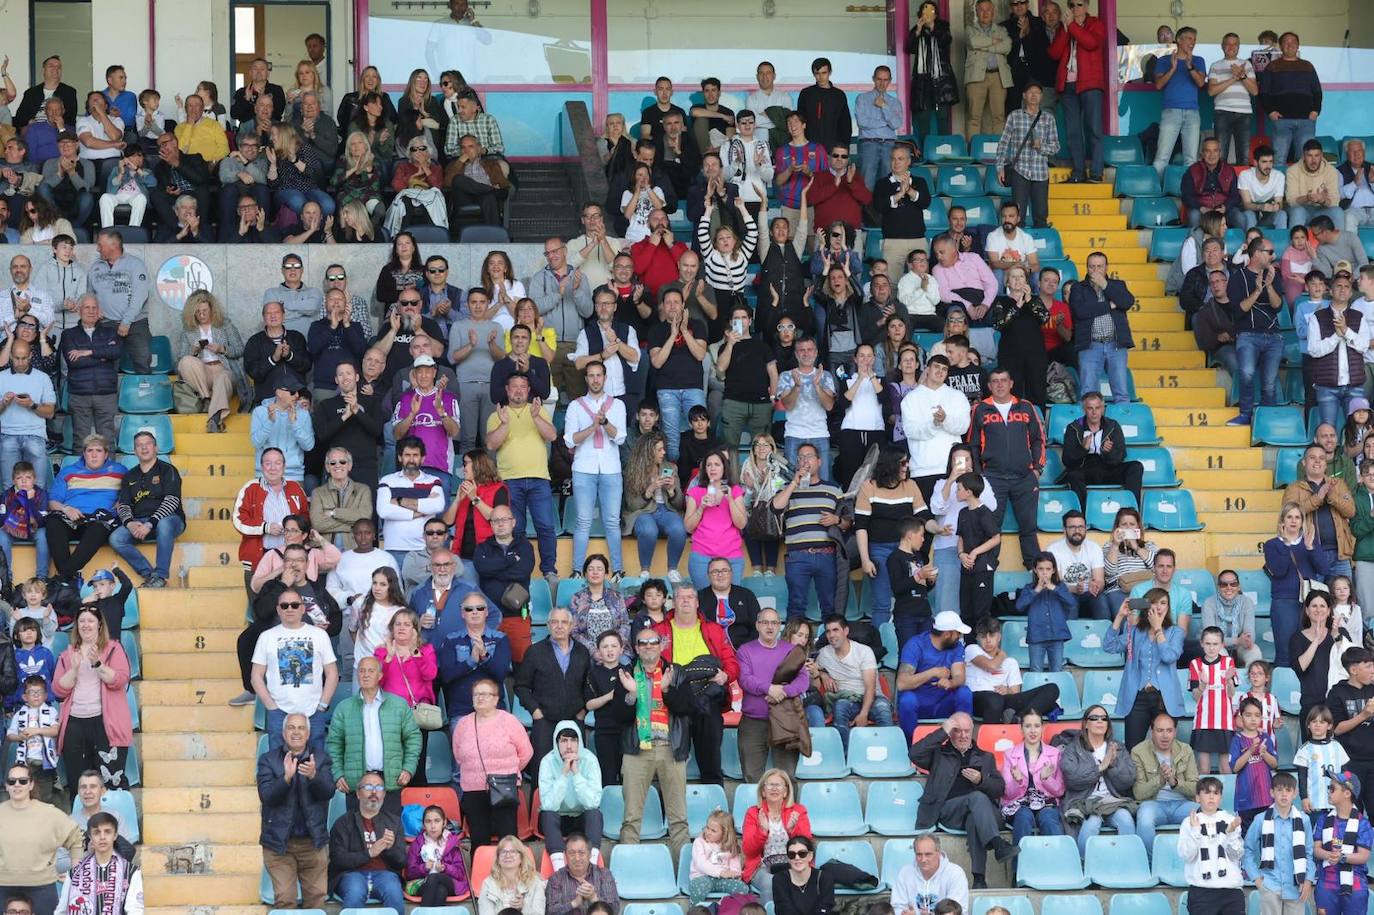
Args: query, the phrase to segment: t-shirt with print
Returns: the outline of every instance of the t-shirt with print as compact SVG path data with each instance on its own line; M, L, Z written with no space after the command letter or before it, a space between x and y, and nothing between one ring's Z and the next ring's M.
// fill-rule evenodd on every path
M457 422L459 406L454 393L436 390L427 395L420 395L420 404L408 434L421 440L425 447L423 466L449 471L452 445L436 406L437 399L442 397L443 407L448 417ZM402 395L397 402L392 419L397 425L411 415L417 391L411 390Z
M1064 584L1070 586L1091 582L1093 571L1105 568L1105 559L1101 546L1086 538L1075 553L1072 547L1062 538L1048 545L1047 551L1055 558L1058 575Z
M1006 687L1021 686L1022 678L1018 662L1006 654L997 673L991 673L981 668L975 663L975 659L984 659L988 657L987 653L979 644L973 644L966 647L966 684L971 692L992 691L997 687Z
M962 541L963 552L970 552L996 535L1000 529L991 511L986 506L980 505L972 509L966 508L960 513L957 528L957 535ZM995 572L998 562L998 550L993 548L976 557L973 569L967 571L978 573Z
M811 373L805 373L798 369L801 379L798 398L786 414L785 436L791 438L828 438L827 412L821 403L812 376L817 372L821 373L819 384L820 388L833 396L837 390L835 378L830 372L814 367ZM790 371L780 375L777 391L778 398L782 399L799 385L796 378Z
M1313 828L1314 834L1309 840L1314 844L1322 843L1329 825L1332 836L1332 847L1338 847L1343 843L1351 825L1348 820L1337 817L1333 811L1327 811L1314 818ZM1341 889L1341 872L1345 866L1322 861L1317 859L1317 888L1340 893ZM1358 818L1358 824L1355 828L1357 849L1369 849L1374 846L1374 830L1367 819L1355 811L1354 816ZM1353 879L1351 889L1356 894L1364 892L1368 886L1368 864L1351 865Z
M863 671L877 671L876 657L870 647L851 639L849 643L849 652L841 659L834 648L828 644L821 648L817 656L817 665L833 679L839 692L860 695L864 693Z
M982 368L971 362L968 366L962 367L951 366L946 380L946 384L964 394L972 405L985 396L986 379Z
M985 242L985 251L990 260L1000 258L1008 251L1014 252L1022 263L1028 263L1030 257L1036 253L1035 242L1028 232L1018 227L1010 239L1000 228L990 233Z
M651 369L657 381L657 388L661 390L704 390L703 363L692 354L681 334L673 335L670 325L666 322L660 321L649 329L647 340L649 351L662 348L672 342L672 349L666 361L659 367ZM707 330L705 324L695 319L689 319L690 332L699 340L705 342L707 338Z
M251 663L264 665L267 690L279 708L287 714L313 715L321 702L325 667L337 661L329 635L325 630L313 625L304 625L294 630L280 624L259 635Z

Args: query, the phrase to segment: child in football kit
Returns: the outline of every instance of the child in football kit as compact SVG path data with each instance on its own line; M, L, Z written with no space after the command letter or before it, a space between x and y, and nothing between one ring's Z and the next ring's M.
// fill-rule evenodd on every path
M1201 634L1202 656L1194 658L1189 664L1189 686L1196 700L1195 718L1190 742L1197 758L1199 775L1211 774L1211 761L1215 753L1222 773L1231 773L1228 755L1233 727L1232 693L1239 684L1239 675L1233 660L1225 650L1223 631L1217 627L1207 627Z
M1310 815L1331 809L1326 774L1328 770L1341 771L1350 760L1343 744L1333 739L1332 733L1334 726L1332 713L1325 705L1318 705L1309 710L1306 721L1307 730L1311 737L1296 752L1292 762L1296 769L1302 810Z
M1366 915L1368 906L1368 864L1374 833L1368 820L1355 809L1355 800L1361 795L1360 779L1352 772L1327 769L1328 789L1332 809L1321 814L1316 821L1313 855L1317 865L1315 897L1317 911L1323 915Z

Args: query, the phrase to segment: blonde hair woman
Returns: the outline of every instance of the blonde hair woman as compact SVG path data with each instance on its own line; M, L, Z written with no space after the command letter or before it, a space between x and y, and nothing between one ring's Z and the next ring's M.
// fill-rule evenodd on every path
M348 243L376 241L375 227L363 202L355 200L340 207L338 222L339 227L334 236L335 241Z
M530 849L519 838L508 834L497 843L492 868L478 892L478 915L497 915L502 909L515 908L525 915L545 915L545 881L540 878Z
M331 185L338 207L342 209L351 203L358 202L369 212L380 206L380 171L370 142L363 132L355 130L349 134L345 142L342 156L332 178Z
M1315 543L1315 527L1308 523L1298 502L1284 502L1278 516L1278 526L1276 536L1263 543L1264 569L1271 579L1271 618L1274 632L1275 666L1289 666L1289 642L1300 627L1301 613L1300 599L1303 581L1325 580L1329 570L1330 561L1321 546Z
M604 134L599 151L607 177L625 172L633 160L633 144L628 135L625 116L620 113L611 113L606 116Z
M292 107L292 115L299 113L301 96L308 91L313 91L317 94L322 111L327 112L332 108L332 94L328 86L324 83L317 67L312 61L305 59L298 62L295 69L295 85L286 89L285 93L287 101Z
M769 433L759 433L752 439L749 455L740 465L739 484L743 487L746 511L751 512L759 499L770 499L788 483L792 474L775 441ZM780 541L765 541L746 536L745 542L755 574L772 575L778 561L780 550Z
M231 409L231 397L237 390L241 403L248 403L247 382L242 366L243 342L239 332L226 318L221 303L209 292L200 289L189 296L182 309L183 331L172 340L180 380L190 386L202 400L208 400L206 432L225 432L224 422Z
M299 217L307 200L317 202L326 217L335 212L335 201L321 188L324 181L323 165L318 153L311 144L303 142L299 130L288 124L275 124L271 129L272 145L266 151L269 163L268 172L269 185L273 191L276 205L288 207Z
M772 900L772 873L786 871L786 846L793 836L813 836L806 808L795 800L792 780L782 769L772 768L764 772L757 786L758 803L747 811L743 828L744 879L766 903Z
M436 161L442 145L441 139L448 121L441 102L431 93L432 85L430 76L424 68L412 70L405 91L397 105L397 155L404 159L411 140L422 136Z

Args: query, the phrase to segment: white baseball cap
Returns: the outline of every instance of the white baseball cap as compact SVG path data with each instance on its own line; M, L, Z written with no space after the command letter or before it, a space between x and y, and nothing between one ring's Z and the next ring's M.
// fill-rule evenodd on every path
M933 630L939 632L955 631L964 634L968 634L972 631L970 627L964 624L959 614L955 611L948 610L937 613L933 621Z

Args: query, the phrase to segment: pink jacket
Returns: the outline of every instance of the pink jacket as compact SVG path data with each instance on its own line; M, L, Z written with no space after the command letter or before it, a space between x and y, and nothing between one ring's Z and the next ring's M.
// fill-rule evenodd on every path
M743 859L741 854L730 855L722 851L717 843L707 842L704 837L699 835L693 842L690 870L690 877L694 879L699 876L720 877L724 871L743 872Z
M382 664L381 690L398 696L413 708L418 703L435 703L434 681L437 674L437 661L433 645L427 644L421 646L421 657L396 658L386 662L386 645L379 646L373 654Z
M1004 805L1023 799L1030 782L1026 777L1027 771L1024 744L1018 744L1004 754L999 770L1005 783L1004 795L1002 801ZM1047 743L1042 743L1040 756L1032 773L1034 783L1047 797L1062 798L1065 792L1064 778L1060 765L1060 749ZM1053 766L1053 775L1047 780L1041 778L1041 771L1048 764ZM1013 774L1020 773L1020 782Z
M128 747L132 745L133 733L130 711L125 695L130 678L130 664L119 641L109 641L100 660L115 672L115 679L104 685L101 692L102 722L111 747ZM74 648L70 646L58 658L52 686L55 696L66 701L74 690L62 688L61 679L79 660ZM71 709L71 702L63 701L60 708L58 750L62 752Z
M453 727L452 739L454 760L460 768L460 786L463 791L475 791L486 790L486 774L509 774L521 772L533 757L533 749L524 727L515 716L505 711L497 710L492 718L477 727L475 713L462 717Z

